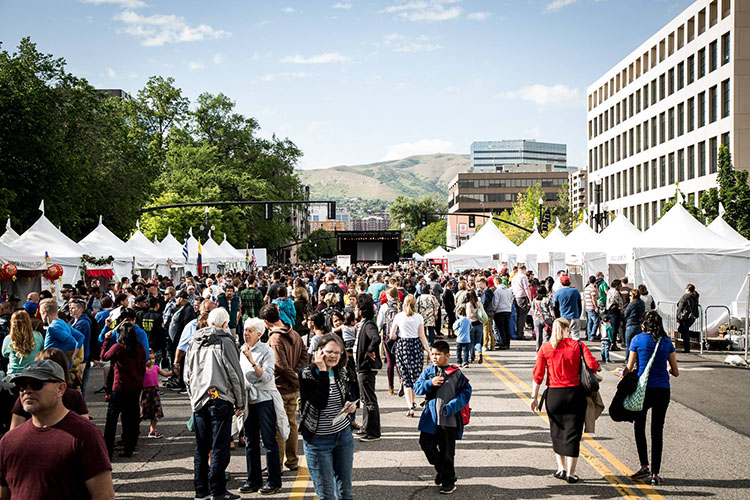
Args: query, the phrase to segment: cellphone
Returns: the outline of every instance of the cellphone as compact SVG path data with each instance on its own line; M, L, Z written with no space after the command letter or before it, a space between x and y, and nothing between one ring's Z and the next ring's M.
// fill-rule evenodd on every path
M345 405L339 413L340 414L344 413L349 409L359 403L360 399L358 399Z

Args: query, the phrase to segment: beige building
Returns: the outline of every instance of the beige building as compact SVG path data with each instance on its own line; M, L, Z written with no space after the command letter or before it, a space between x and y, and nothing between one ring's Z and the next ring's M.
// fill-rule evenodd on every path
M572 211L579 211L587 209L587 170L582 168L569 172L568 180L569 190L569 201Z

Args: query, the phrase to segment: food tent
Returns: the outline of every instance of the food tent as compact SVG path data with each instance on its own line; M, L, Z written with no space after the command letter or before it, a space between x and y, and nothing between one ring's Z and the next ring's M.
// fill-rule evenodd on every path
M446 258L448 254L447 250L440 246L436 247L436 248L424 255L424 260L435 259L439 259Z
M412 254L412 259L418 262L423 262L425 261L425 257L420 254L417 252L416 252Z
M246 256L245 252L239 250L232 246L228 241L226 237L226 233L224 233L224 239L219 246L224 252L230 255L235 255L236 257L234 262L237 268L244 267L244 263L246 262L248 256Z
M526 265L528 270L530 270L537 274L538 274L537 254L543 251L544 237L539 233L536 218L535 220L533 231L518 247L518 262Z
M101 258L114 257L113 262L109 265L99 266L87 265L87 275L92 276L109 278L113 276L117 279L131 275L135 269L156 269L156 258L145 253L127 244L121 240L104 225L100 216L98 226L79 242L87 254L95 258Z
M204 262L205 263L207 259L213 259L218 265L223 267L234 262L236 262L237 258L233 253L229 253L222 249L219 244L214 241L209 231L208 238L202 247Z
M514 263L517 252L517 248L490 219L467 241L457 249L448 253L448 264L450 272L468 269L485 269L489 267L496 267L503 262Z

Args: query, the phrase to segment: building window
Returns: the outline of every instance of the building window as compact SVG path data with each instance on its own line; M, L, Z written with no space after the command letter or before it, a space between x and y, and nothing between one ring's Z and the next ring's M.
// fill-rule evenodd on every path
M658 178L657 163L656 159L655 159L651 161L651 178L650 189L654 189L658 187Z
M709 146L710 162L709 161L710 169L710 173L716 173L718 170L718 142L717 138L711 138L709 142Z
M685 164L685 150L681 148L678 152L678 163L677 167L678 171L678 182L681 182L685 180L685 174L684 170Z
M718 112L718 90L717 86L714 86L709 89L709 123L713 123L717 120Z
M662 112L659 116L659 139L660 137L659 143L661 144L665 142L666 138L666 113Z
M695 55L690 55L687 60L687 84L689 85L693 83L695 78Z
M642 173L642 167L640 164L635 167L636 178L635 185L636 193L640 193L642 189L641 183Z
M665 98L666 94L665 89L666 91L666 78L665 74L662 74L659 78L659 100L663 100Z
M675 182L675 154L670 152L669 156L668 175L669 175L668 180L668 184L674 184Z
M659 186L664 187L666 184L666 158L665 156L661 156L659 160L659 174L660 180L659 178L660 183Z
M718 42L714 40L709 46L709 72L716 70L718 66Z
M621 181L622 175L621 171L616 174L616 198L621 198L622 196Z
M690 98L688 101L687 129L688 132L692 132L694 129L694 123L695 107L694 98Z
M723 65L728 63L730 59L730 34L726 32L721 39L722 49L721 64Z
M728 132L727 132L723 134L722 135L721 140L721 144L724 146L729 147L729 140L730 136Z
M656 103L657 101L657 81L655 78L651 83L651 103L652 105Z
M677 132L678 136L684 135L684 123L685 115L684 110L685 106L683 102L677 105Z
M653 117L651 120L651 146L654 147L657 145L658 138L657 131L657 117Z
M706 73L706 52L705 48L698 51L698 79L702 78Z
M689 145L687 155L687 180L695 178L695 147Z
M703 92L698 95L698 128L705 126L705 118L706 104L705 99L707 93Z
M629 146L628 148L629 154L631 157L634 153L634 130L632 127L629 131L628 138Z
M684 62L682 62L677 65L677 90L681 90L684 86L685 81L684 78Z
M631 118L633 116L634 112L634 98L633 94L631 94L628 99L628 104L629 110L628 114Z
M729 107L730 103L730 96L729 79L722 82L722 100L721 115L723 119L729 116L730 111Z
M698 176L701 177L706 175L706 145L705 141L698 143Z
M635 193L635 189L634 187L635 181L634 177L635 169L634 167L631 167L629 171L628 179L629 185L629 192L631 195Z
M649 104L649 88L647 83L643 88L643 108L644 110L648 108Z
M641 91L637 90L635 94L635 101L636 113L640 113L641 109Z
M670 140L674 139L674 135L675 129L674 125L675 113L675 108L670 108L668 112L668 139Z
M643 215L644 226L644 230L648 229L650 227L649 212L649 204L647 203L643 205L643 209L644 217Z

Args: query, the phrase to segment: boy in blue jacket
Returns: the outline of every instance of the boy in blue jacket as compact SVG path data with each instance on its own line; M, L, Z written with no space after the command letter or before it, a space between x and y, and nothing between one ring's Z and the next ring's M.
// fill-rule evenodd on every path
M420 419L418 427L420 431L420 446L429 462L436 470L435 484L440 486L440 494L451 494L456 488L456 478L454 464L456 439L462 439L463 429L462 409L469 404L472 390L468 380L456 365L449 365L450 347L446 341L437 341L432 344L430 355L432 365L426 368L414 385L415 394L426 396L427 403Z

